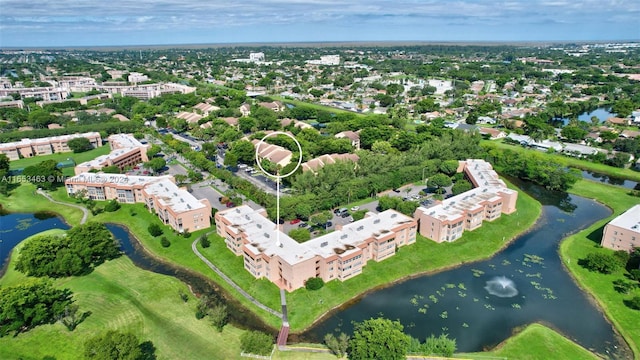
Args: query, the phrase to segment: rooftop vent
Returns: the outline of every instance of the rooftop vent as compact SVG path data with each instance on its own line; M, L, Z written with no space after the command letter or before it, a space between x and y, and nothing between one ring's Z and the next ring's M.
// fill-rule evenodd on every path
M320 246L322 247L326 247L328 244L328 242L324 241L326 242L322 242Z
M248 214L246 214L245 217L245 219L250 220L250 218Z
M345 234L341 235L340 239L346 239L348 236L348 234Z
M360 231L364 229L364 225L363 227L362 225L358 227L357 230L358 231Z
M269 234L265 232L264 235L266 238L270 238L270 235Z
M257 224L257 226L258 228L262 228L262 225L261 224Z
M380 223L380 219L375 219L373 223L376 224Z
M187 204L187 208L190 209L192 208L191 205Z
M393 218L397 217L397 214L395 213L394 212L391 216L391 218Z

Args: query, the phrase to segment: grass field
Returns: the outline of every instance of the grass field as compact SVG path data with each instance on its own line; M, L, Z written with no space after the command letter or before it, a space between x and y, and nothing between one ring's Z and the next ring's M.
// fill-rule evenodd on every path
M542 157L555 160L566 166L595 172L618 178L623 178L636 181L640 181L640 172L629 168L618 168L598 163L594 163L584 160L555 153L538 152ZM531 152L532 150L523 148L522 146L509 144L499 141L482 140L484 144L490 144L497 147L514 151L523 152Z
M45 160L54 160L58 162L71 158L78 164L95 158L102 155L108 154L110 151L110 146L103 146L85 152L79 153L68 152L51 154L52 155L35 156L30 158L26 158L15 160L10 162L10 169L14 169L25 168L29 166L36 165Z
M12 191L10 196L0 195L0 203L4 209L13 212L29 212L48 211L56 213L63 217L68 224L73 225L78 225L83 215L82 211L75 208L52 203L43 196L35 193L36 189L35 185L28 183L24 183ZM66 194L63 186L56 191L52 193L53 197L60 201L71 202L71 200Z
M110 329L115 329L134 332L142 341L153 341L159 359L202 359L215 357L221 359L239 359L239 336L242 331L228 324L220 334L208 323L207 319L197 320L195 316L196 299L190 294L186 285L173 277L161 275L139 269L128 258L124 256L101 265L88 275L54 280L57 286L70 288L74 293L74 299L82 312L90 311L91 315L72 332L67 331L61 323L40 326L18 336L0 338L0 358L8 360L15 359L41 359L47 356L60 360L82 358L83 343L88 338ZM17 256L15 250L7 274L0 279L0 287L15 284L23 280L25 276L13 270L13 264ZM186 304L179 297L179 291L190 295Z
M492 359L540 360L553 359L591 360L599 358L595 355L551 329L539 324L531 324L523 330L505 341L493 350L486 352L455 355L459 358L483 360Z
M583 180L574 185L571 192L584 197L596 199L613 209L614 214L609 218L596 223L583 231L568 238L561 244L560 251L564 262L580 285L593 295L613 323L629 344L634 354L634 359L640 359L640 311L633 310L624 305L623 301L630 298L634 295L640 295L640 289L636 288L631 294L626 295L618 293L613 287L612 282L617 279L625 279L626 270L621 270L615 273L607 275L589 271L578 265L578 261L593 252L611 252L599 247L604 226L612 219L636 204L640 204L640 198L627 195L628 190Z

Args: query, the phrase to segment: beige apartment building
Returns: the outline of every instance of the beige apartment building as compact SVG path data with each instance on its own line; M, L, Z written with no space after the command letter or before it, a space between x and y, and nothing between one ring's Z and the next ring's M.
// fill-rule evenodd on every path
M74 170L76 175L93 170L99 170L108 166L117 166L122 171L128 167L132 167L138 164L149 160L146 154L149 145L140 143L132 134L115 134L108 137L111 150L109 154L103 155L89 161L77 165Z
M178 232L190 231L190 232L210 227L211 205L207 199L197 199L187 191L178 187L175 183L175 179L170 175L156 177L150 176L131 176L123 174L81 173L66 180L65 184L68 195L82 194L91 199L105 201L114 199L122 203L145 203L148 209L156 214L164 224L168 225Z
M508 188L493 169L491 165L483 160L471 159L464 161L460 161L458 172L464 172L467 179L472 183L475 188L466 192L441 201L434 206L427 208L419 206L414 214L420 225L420 234L437 242L452 242L461 237L464 231L471 231L481 226L484 221L492 221L500 217L502 213L510 214L516 211L517 192Z
M102 140L99 132L88 132L90 133L74 134L32 139L22 139L22 141L5 143L0 144L0 153L4 153L11 161L20 159L43 155L47 155L55 153L70 152L71 150L68 146L68 141L77 138L87 138L94 148L102 146Z
M601 243L602 246L610 249L617 250L633 251L634 248L640 248L640 205L635 205L619 216L612 220L605 226Z
M381 261L395 254L397 248L416 242L417 223L414 219L393 210L388 210L378 214L370 213L362 220L343 226L337 226L336 231L300 244L278 229L275 224L268 219L264 210L254 210L244 205L216 213L215 218L218 233L224 240L228 248L236 255L243 256L245 269L257 278L266 278L281 288L292 291L302 287L309 278L320 277L326 282L336 279L343 281L360 274L369 260Z

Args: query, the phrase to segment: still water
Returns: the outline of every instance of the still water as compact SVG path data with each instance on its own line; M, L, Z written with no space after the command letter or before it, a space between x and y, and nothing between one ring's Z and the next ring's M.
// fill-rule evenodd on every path
M592 351L605 355L611 354L624 347L618 342L612 327L602 314L576 285L564 268L558 254L558 246L562 238L610 215L610 210L594 201L575 196L549 192L541 188L529 185L529 192L544 204L542 216L533 230L517 239L503 251L489 260L466 265L452 270L417 278L365 295L354 304L334 314L310 330L306 337L319 340L328 332L352 332L352 322L358 322L381 315L390 319L398 319L405 327L406 332L422 341L431 334L446 333L457 340L458 352L478 351L492 347L509 337L516 328L535 322L544 323ZM601 240L594 237L594 246Z

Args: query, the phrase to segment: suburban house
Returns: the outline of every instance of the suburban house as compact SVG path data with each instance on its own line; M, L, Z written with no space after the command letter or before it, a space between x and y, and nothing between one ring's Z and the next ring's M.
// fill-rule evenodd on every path
M464 231L471 231L481 226L484 221L492 221L500 217L502 213L510 214L516 211L517 191L508 188L493 169L491 165L483 160L475 159L470 159L459 162L458 172L464 172L465 176L473 185L474 189L441 201L436 205L428 208L419 206L414 213L414 218L418 219L420 226L420 234L437 242L452 242L461 237Z
M635 205L622 214L609 222L604 228L601 244L604 247L615 250L633 251L634 248L640 248L640 205Z
M257 105L267 108L275 112L279 112L283 111L287 108L286 107L282 102L278 101L275 101L271 102L261 102Z
M199 103L192 108L195 110L197 110L201 112L205 117L210 115L213 112L220 110L220 107L212 105L205 103Z
M251 105L247 103L245 103L240 106L239 110L241 113L243 117L249 116L251 113Z
M280 146L271 144L255 139L251 141L254 145L257 150L259 159L266 159L273 163L282 167L286 166L290 162L292 158L292 153L291 151Z
M176 116L176 118L182 119L186 120L188 124L196 123L201 119L205 116L203 116L194 112L188 112L180 111Z
M178 232L190 231L190 232L210 227L211 206L207 199L197 199L187 191L178 187L173 176L169 175L155 177L151 176L131 176L124 174L80 173L66 180L65 185L68 196L77 195L85 196L94 200L110 200L114 199L122 203L145 203L150 211L158 215L162 222Z
M352 141L351 142L351 143L354 148L354 149L359 150L360 148L360 137L358 133L357 132L349 131L338 132L334 137L337 138L347 138Z
M108 166L117 166L121 171L128 167L132 167L138 164L149 160L146 154L146 152L150 145L141 143L130 134L115 134L108 137L111 150L109 154L100 156L92 160L81 163L76 166L74 170L76 175L93 170L99 170Z
M364 219L342 226L337 226L335 231L300 244L285 234L268 219L264 210L254 210L247 205L237 207L215 213L216 232L224 239L226 245L235 255L243 256L245 269L257 278L265 278L285 290L292 291L302 287L309 278L320 277L326 282L336 279L344 281L360 274L369 260L380 261L396 254L397 248L414 243L416 239L417 221L392 209L376 214L369 212Z
M42 155L47 155L55 153L70 152L71 150L68 146L68 141L77 138L87 138L94 148L102 146L102 140L99 132L88 132L88 133L64 135L33 139L23 139L19 141L0 144L0 153L4 153L8 157L10 161Z
M302 170L303 172L310 171L317 173L318 170L328 164L334 164L339 161L350 161L355 164L359 160L359 156L355 154L346 153L344 154L325 154L308 161L301 164Z

